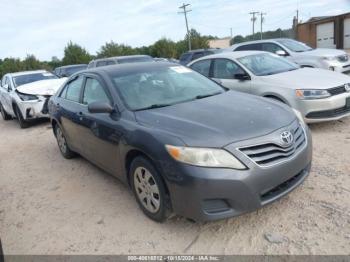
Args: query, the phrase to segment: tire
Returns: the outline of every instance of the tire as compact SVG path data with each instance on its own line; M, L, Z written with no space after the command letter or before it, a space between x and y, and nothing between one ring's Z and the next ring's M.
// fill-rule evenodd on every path
M151 219L157 222L163 222L170 216L169 199L164 183L161 177L156 169L150 161L144 157L140 156L134 159L131 164L129 172L130 183L137 202L144 214Z
M0 109L3 120L6 121L11 120L12 118L6 111L3 107L1 103L0 104Z
M69 159L70 159L76 156L76 153L70 149L66 141L66 139L61 129L58 124L55 125L55 129L54 131L58 146L61 153L64 158Z
M25 120L20 110L17 105L14 105L14 111L18 121L21 128L24 129L29 127L29 123Z

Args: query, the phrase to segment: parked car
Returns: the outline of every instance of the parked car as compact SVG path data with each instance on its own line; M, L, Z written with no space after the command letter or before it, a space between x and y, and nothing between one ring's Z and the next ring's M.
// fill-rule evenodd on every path
M154 62L154 60L151 56L145 55L131 55L127 56L121 56L106 58L92 60L88 65L89 70L91 68L92 68L110 65L120 64L129 63L148 62Z
M179 63L183 65L186 65L192 61L202 57L205 56L222 52L224 50L220 49L198 49L196 50L192 50L184 53L180 56Z
M213 220L234 216L257 209L276 200L285 195L301 184L309 173L312 157L312 144L309 130L287 105L255 96L229 90L188 68L174 64L161 62L118 65L88 70L71 77L63 87L50 100L49 107L53 129L62 155L67 159L78 153L103 169L117 177L132 188L139 206L148 217L157 221L163 221L172 212L196 220Z
M348 54L343 50L320 48L314 49L301 42L292 39L282 38L275 39L252 41L236 44L230 47L229 50L234 51L242 51L253 50L270 52L286 58L291 61L296 63L303 67L321 68L343 73L350 74L350 60Z
M236 52L230 52L208 56L192 62L188 66L204 75L217 81L227 88L243 92L270 98L280 101L287 104L301 113L307 123L324 121L336 120L344 117L350 115L350 77L346 75L327 70L311 68L301 68L296 64L270 53L258 51L238 51Z
M153 57L154 61L159 62L168 62L175 63L179 63L179 60L172 58L154 58Z
M54 73L56 76L61 77L68 77L79 71L84 70L87 68L87 64L79 64L77 65L68 65L55 68Z
M17 118L21 128L26 128L33 119L49 117L48 114L48 99L56 92L66 79L59 79L51 73L44 70L38 70L36 71L31 71L12 73L7 74L3 76L0 89L0 108L2 116L4 120L9 120L13 118Z

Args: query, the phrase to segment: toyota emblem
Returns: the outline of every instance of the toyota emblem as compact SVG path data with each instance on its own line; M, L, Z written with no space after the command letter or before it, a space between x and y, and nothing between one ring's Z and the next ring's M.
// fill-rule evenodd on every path
M289 131L284 131L283 133L282 131L281 137L282 145L286 147L291 145L293 141L293 136L291 132Z

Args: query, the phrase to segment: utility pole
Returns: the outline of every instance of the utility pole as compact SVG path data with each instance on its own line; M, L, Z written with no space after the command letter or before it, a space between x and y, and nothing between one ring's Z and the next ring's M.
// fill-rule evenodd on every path
M264 20L264 15L266 15L266 13L260 12L260 37L262 40L263 36L262 35L263 31L262 26L265 19Z
M230 29L231 40L233 38L233 34L232 27Z
M187 10L186 8L191 5L190 4L186 4L182 3L184 4L178 8L183 9L183 11L178 13L183 13L185 17L186 27L187 31L188 45L188 49L191 50L191 38L188 25L187 14L189 12L193 10Z
M299 11L297 8L296 13L297 25L299 22Z
M255 28L255 22L257 18L256 17L257 14L259 14L259 12L254 11L252 12L248 13L252 15L251 22L252 20L252 34L254 38Z

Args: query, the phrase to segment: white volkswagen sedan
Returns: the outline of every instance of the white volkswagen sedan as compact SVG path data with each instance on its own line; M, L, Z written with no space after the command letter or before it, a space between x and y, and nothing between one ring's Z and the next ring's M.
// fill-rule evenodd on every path
M49 118L47 104L50 97L55 94L61 85L65 82L66 78L59 79L51 73L44 70L37 70L35 71L31 71L12 73L7 74L2 78L0 90L0 106L1 114L4 120L9 120L13 118L17 118L21 128L25 128L28 127L30 120L38 118Z
M189 67L231 89L273 99L284 103L299 111L307 123L333 120L337 120L346 116L350 115L350 77L346 75L328 70L312 68L301 68L297 64L293 63L274 54L258 51L239 51L235 52L228 52L207 56L194 61L188 64Z

